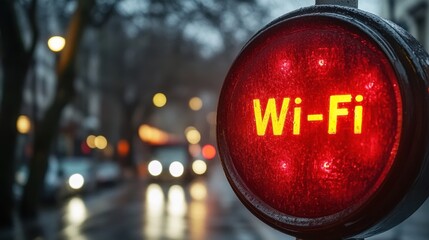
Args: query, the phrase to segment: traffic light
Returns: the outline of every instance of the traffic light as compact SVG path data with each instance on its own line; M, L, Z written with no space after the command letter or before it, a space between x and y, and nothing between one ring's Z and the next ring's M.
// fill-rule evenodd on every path
M352 8L322 5L305 8L285 15L266 26L248 41L232 65L224 82L218 106L217 130L219 151L226 176L238 197L252 213L271 226L296 237L307 239L326 239L356 237L367 237L388 230L410 216L424 201L429 194L428 127L428 71L429 57L418 42L397 25L371 14Z

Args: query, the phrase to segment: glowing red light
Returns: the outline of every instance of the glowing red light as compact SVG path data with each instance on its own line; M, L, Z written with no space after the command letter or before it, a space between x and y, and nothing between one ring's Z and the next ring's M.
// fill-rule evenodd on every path
M117 152L119 156L124 157L128 155L129 153L130 148L129 144L127 140L122 139L118 141L117 146Z
M91 152L91 148L87 145L86 141L84 141L82 142L80 148L81 146L81 152L86 155L90 154Z
M287 216L302 218L317 218L349 213L361 207L382 185L395 159L401 131L402 105L396 73L382 49L367 35L357 28L345 24L335 23L324 18L308 18L308 20L290 21L286 24L276 24L252 40L241 53L231 68L223 87L218 113L218 134L222 159L233 179L239 181L240 189L247 189L260 202Z
M204 158L208 160L213 159L216 155L216 149L213 145L209 144L205 145L204 145L202 149L202 154Z

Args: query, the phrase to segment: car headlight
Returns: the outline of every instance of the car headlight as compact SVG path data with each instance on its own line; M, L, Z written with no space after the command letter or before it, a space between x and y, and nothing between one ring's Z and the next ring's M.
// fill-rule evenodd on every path
M150 175L155 176L159 176L162 172L163 168L161 162L160 162L157 160L152 160L148 165L148 171Z
M77 173L70 176L68 182L70 187L73 189L77 190L83 187L84 183L84 177L80 174Z
M169 169L170 174L174 177L178 177L182 176L184 172L184 168L183 164L177 161L175 161L170 164Z

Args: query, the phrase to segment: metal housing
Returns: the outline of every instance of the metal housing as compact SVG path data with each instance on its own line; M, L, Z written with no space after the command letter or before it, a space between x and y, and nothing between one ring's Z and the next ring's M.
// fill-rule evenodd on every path
M261 30L245 45L243 49L263 32L269 31L272 26L279 24L285 24L292 19L296 20L312 17L319 17L328 18L359 29L375 41L388 57L397 74L403 105L403 120L401 137L398 152L391 170L379 190L359 209L344 217L338 218L334 223L321 221L317 224L305 226L298 224L292 219L277 213L273 215L273 210L249 200L252 195L237 176L231 161L227 144L223 141L222 126L226 124L218 114L218 144L224 170L228 179L236 194L247 208L255 215L269 225L285 233L304 239L329 239L362 238L371 236L385 231L395 226L407 218L419 208L429 195L429 170L428 147L429 139L428 116L429 98L428 94L429 78L429 57L420 44L407 32L393 23L374 15L354 8L336 6L320 5L301 9L287 14L273 21Z

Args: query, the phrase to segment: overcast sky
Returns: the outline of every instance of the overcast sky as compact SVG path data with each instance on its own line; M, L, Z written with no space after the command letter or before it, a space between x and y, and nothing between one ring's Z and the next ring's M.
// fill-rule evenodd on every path
M298 9L298 8L310 6L315 4L315 0L259 0L272 8L271 13L273 18L278 17L288 12ZM379 15L381 10L381 4L385 1L376 0L378 1L370 0L359 0L359 9L363 10Z
M208 56L217 51L222 47L221 42L221 37L218 32L212 31L205 27L197 24L192 24L186 27L185 32L186 36L191 36L195 39L203 44L202 53ZM270 18L265 20L267 22L261 22L260 28L267 24L273 20L287 13L298 9L304 7L310 6L315 4L315 0L259 0L261 4L267 6L270 11ZM359 0L359 9L367 11L375 14L380 15L382 4L385 0ZM255 29L255 33L258 31Z

